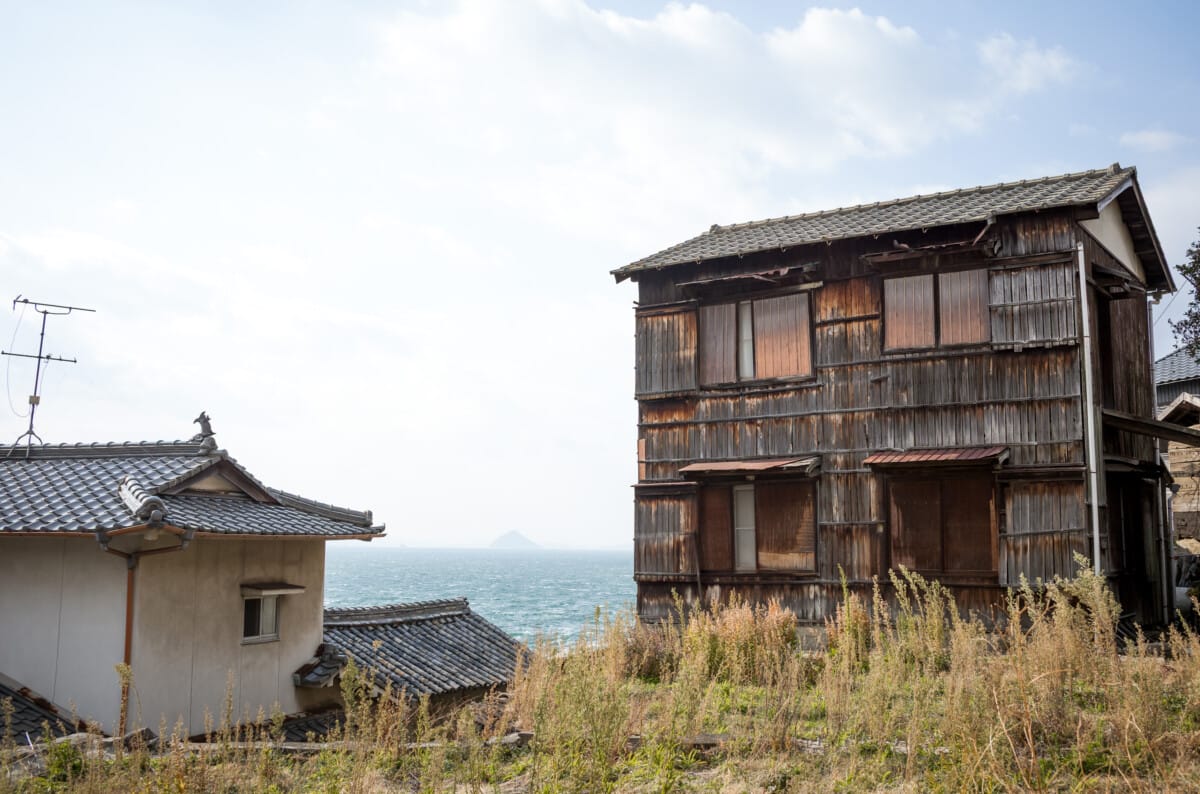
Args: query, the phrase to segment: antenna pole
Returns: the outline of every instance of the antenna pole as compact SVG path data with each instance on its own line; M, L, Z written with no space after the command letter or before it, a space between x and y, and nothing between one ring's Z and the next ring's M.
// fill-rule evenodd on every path
M26 456L28 459L34 438L40 443L44 443L41 438L34 430L35 411L40 403L40 377L44 362L56 361L66 363L77 363L77 359L44 354L44 340L48 315L65 316L75 311L94 312L94 309L65 305L36 302L18 295L13 302L13 309L19 303L29 306L42 315L38 351L36 355L18 353L0 350L0 355L36 359L35 378L33 392L29 398L29 425L26 432L17 437L12 447L19 445L22 439L26 440Z

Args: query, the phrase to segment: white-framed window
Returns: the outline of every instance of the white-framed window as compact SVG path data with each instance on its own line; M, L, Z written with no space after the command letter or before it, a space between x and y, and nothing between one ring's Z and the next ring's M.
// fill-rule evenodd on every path
M278 582L244 584L240 587L243 600L243 629L242 640L243 644L274 641L279 639L279 613L281 596L301 594L305 592L305 586Z
M263 595L244 598L243 642L264 642L278 639L278 595Z
M734 549L735 570L757 570L757 556L754 485L733 486Z

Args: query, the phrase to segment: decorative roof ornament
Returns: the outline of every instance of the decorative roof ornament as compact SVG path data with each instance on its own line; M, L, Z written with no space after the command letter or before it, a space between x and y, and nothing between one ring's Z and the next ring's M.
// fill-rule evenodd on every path
M217 448L214 436L215 434L211 427L210 418L205 411L202 411L198 417L192 421L195 424L199 424L201 429L199 433L192 437L191 442L200 442L201 448L201 454L206 454L214 452Z

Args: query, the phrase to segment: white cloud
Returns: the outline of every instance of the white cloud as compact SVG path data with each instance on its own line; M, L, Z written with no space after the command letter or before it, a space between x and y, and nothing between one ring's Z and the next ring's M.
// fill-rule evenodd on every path
M993 73L1001 88L1015 94L1024 94L1040 90L1050 85L1068 83L1079 71L1080 65L1060 47L1039 48L1033 40L1019 41L1006 32L988 38L979 45L979 52L982 63Z
M1139 151L1156 153L1168 151L1188 141L1187 137L1178 133L1162 129L1150 128L1121 134L1118 142L1122 145Z

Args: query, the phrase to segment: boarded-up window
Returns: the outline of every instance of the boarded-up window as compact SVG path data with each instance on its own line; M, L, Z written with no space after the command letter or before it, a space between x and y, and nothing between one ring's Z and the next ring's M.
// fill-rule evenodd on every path
M701 488L700 509L700 534L701 566L703 570L724 571L733 569L733 535L731 487L722 485L712 485Z
M982 269L938 274L939 329L940 343L944 345L969 344L989 341L990 335L988 288L988 270Z
M639 396L687 391L696 388L696 349L697 345L696 314L693 310L661 314L637 315L636 320L636 341L635 394Z
M737 380L736 373L737 352L735 323L736 319L736 304L718 304L702 306L699 311L700 335L700 382L706 384L729 383Z
M886 349L901 349L931 347L935 345L935 328L933 286L933 275L918 275L914 276L887 279L884 283L884 295L885 315L884 321Z
M759 378L775 378L811 374L811 347L809 343L809 315L808 296L804 294L794 294L755 301L753 323L755 375Z
M889 278L884 281L884 341L886 350L899 350L982 343L990 340L989 277L987 269L972 270L938 274L936 278L931 274Z
M993 485L990 477L982 475L978 477L956 477L941 479L893 479L889 485L889 514L892 566L897 568L902 565L910 570L935 573L988 574L996 571L996 540L993 528Z
M706 385L732 383L742 380L808 376L812 374L810 307L807 292L734 303L702 306L699 313L700 331L700 383Z
M790 482L762 483L756 486L756 523L758 568L763 569L786 570L813 570L815 566L816 523L815 518L815 485L811 482Z
M815 483L800 481L730 485L712 484L701 489L700 506L700 528L701 569L711 571L730 571L778 570L815 571L816 556Z

